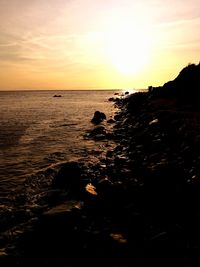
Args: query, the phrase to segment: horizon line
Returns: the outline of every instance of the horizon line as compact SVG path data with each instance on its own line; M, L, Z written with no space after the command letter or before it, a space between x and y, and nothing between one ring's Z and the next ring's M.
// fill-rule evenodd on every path
M108 88L97 88L99 89L94 88L92 89L0 89L0 92L4 92L13 91L11 92L16 91L14 92L21 91L111 91L118 90L116 91L124 90L128 90L126 91L131 90L146 90L146 88L140 88L142 89L134 88L110 88L112 89Z

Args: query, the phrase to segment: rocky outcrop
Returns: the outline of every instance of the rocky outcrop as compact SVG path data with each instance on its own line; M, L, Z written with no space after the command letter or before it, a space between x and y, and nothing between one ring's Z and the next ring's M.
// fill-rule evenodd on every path
M68 162L63 165L55 176L52 182L52 187L58 189L64 190L71 196L76 197L77 193L80 193L81 187L80 189L81 183L81 178L82 170L82 166L77 162L71 161L73 162Z
M181 71L177 77L173 80L166 83L161 87L154 87L152 91L152 95L157 96L159 96L158 97L162 95L165 97L175 98L180 102L184 102L191 103L197 107L200 99L200 92L199 88L200 84L200 63L196 65L194 64L190 64L181 70Z
M94 115L91 121L92 123L97 124L101 123L103 120L106 120L106 115L104 113L99 111L95 111Z

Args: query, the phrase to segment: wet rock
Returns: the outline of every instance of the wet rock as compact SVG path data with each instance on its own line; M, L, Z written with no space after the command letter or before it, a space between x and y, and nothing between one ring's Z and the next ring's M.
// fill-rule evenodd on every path
M113 133L109 132L107 133L106 134L106 138L109 140L114 140L115 137Z
M87 192L92 195L95 196L99 193L96 192L96 187L90 183L88 183L85 187L86 192Z
M107 191L107 192L111 189L112 185L112 182L106 177L101 179L100 179L97 184L97 189L99 193L105 192L104 193Z
M64 166L60 169L52 182L52 186L55 188L59 188L67 190L79 191L81 184L81 179L82 169L79 163L77 162L71 161L73 162L68 162L64 164Z
M106 158L107 157L111 158L113 155L113 151L109 150L108 150L106 154Z
M25 194L18 194L15 198L15 202L19 205L24 205L26 203L27 199L27 195Z
M149 122L149 126L150 125L158 123L158 119L153 119L153 120Z
M90 137L94 137L94 136L102 134L105 135L106 134L106 130L104 126L98 126L94 128L90 133Z
M123 147L121 145L117 145L114 150L115 153L122 152L123 151Z
M83 202L79 201L71 200L72 201L67 201L55 206L43 213L43 216L51 217L58 216L64 216L64 215L69 213L71 210L76 209L81 209L83 205Z
M91 121L93 124L98 124L102 122L104 120L106 120L106 116L103 112L97 111L95 111L94 115Z
M112 119L107 120L107 124L108 123L110 124L115 123L115 120L111 118Z
M40 205L44 205L48 202L49 207L53 206L57 203L59 203L66 199L67 192L62 192L64 191L60 188L53 189L49 190L48 190L44 196L40 198L40 202L39 200ZM39 208L39 211L37 205L34 211L36 214L36 211L40 212L40 209L42 208Z
M63 97L60 95L55 95L52 97Z
M128 157L126 156L121 155L117 155L115 158L115 160L114 160L117 166L119 166L124 165L127 161L128 163Z
M106 139L106 135L104 134L98 134L94 136L94 140L98 141Z
M116 114L114 117L115 121L119 121L121 117L121 114Z

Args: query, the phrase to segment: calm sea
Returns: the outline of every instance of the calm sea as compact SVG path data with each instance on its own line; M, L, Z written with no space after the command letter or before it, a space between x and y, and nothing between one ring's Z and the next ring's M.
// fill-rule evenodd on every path
M95 127L91 122L94 112L98 110L105 113L108 119L114 116L116 109L113 102L107 100L117 94L122 95L123 91L38 91L0 92L0 251L3 251L8 244L12 245L12 237L21 235L26 230L26 226L40 214L50 206L49 200L56 195L56 190L51 187L53 178L63 163L73 160L83 162L87 164L98 162L99 158L103 158L108 149L112 149L116 144L111 140L107 141L94 141L87 138L89 131ZM104 122L106 128L112 128L112 124L109 124ZM54 97L54 95L61 95L61 97Z
M88 149L95 149L96 144L92 141L88 141L84 139L84 134L93 127L90 121L93 115L94 111L99 110L105 113L108 118L113 115L114 110L113 103L108 101L108 98L113 96L116 91L21 91L19 92L0 92L0 197L4 197L12 191L20 190L21 186L27 178L31 175L39 173L49 167L68 160L75 160L81 157L86 157L88 153ZM55 94L63 97L54 97Z

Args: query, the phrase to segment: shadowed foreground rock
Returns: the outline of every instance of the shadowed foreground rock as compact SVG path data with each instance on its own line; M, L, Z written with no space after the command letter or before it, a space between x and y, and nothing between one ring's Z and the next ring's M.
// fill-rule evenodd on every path
M95 111L94 115L91 121L92 123L97 124L101 123L103 120L106 120L106 115L104 113L99 111Z
M53 181L52 180L52 185L53 187L62 189L69 190L75 188L80 184L81 170L81 166L76 162L67 162L69 163L65 163L58 172Z

